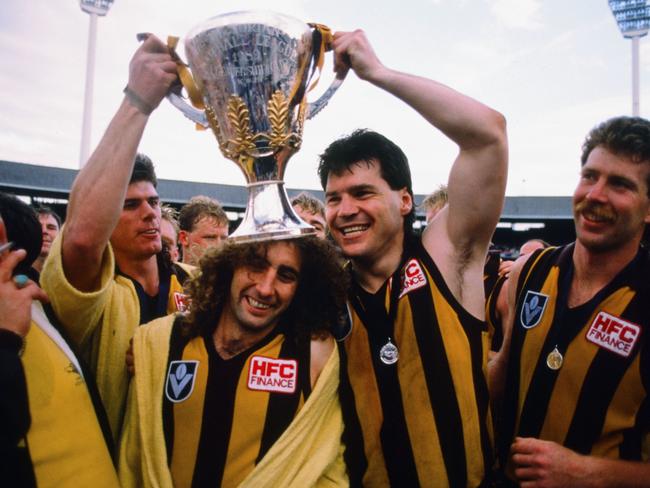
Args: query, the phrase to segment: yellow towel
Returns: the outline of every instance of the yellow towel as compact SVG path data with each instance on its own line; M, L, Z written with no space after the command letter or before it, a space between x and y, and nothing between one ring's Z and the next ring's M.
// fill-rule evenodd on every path
M335 347L327 362L309 398L294 420L240 486L258 488L279 486L301 488L313 486L324 487L349 486L342 455L341 437L343 425L338 395L339 358ZM172 488L173 484L167 461L160 402L162 397L165 380L165 372L169 351L169 341L174 315L157 320L137 330L133 340L136 375L131 385L125 422L120 447L119 475L123 487L149 487Z

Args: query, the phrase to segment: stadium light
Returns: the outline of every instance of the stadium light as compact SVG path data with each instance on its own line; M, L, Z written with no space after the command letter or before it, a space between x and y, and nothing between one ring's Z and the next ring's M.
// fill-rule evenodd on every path
M107 14L114 0L80 0L80 6L83 11L89 14L90 19L88 39L86 80L85 89L83 117L79 167L83 167L88 159L90 143L93 92L95 56L97 29L97 18Z
M647 34L650 27L650 6L647 0L608 0L609 6L618 25L619 29L625 38L631 39L632 43L632 113L635 117L639 115L639 39Z

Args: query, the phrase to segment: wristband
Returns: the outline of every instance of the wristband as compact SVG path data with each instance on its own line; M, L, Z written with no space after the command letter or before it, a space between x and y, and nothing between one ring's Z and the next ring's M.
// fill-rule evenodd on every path
M124 88L123 92L130 103L142 113L147 116L151 114L155 107L153 107L146 102L138 95L132 90L131 90L128 85Z

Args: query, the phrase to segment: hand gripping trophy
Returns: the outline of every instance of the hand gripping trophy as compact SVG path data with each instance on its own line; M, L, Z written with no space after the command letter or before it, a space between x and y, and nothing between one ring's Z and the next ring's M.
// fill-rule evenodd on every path
M230 238L238 242L245 242L292 238L314 233L314 229L299 218L290 205L284 186L283 178L288 160L301 146L304 122L322 109L343 80L336 78L328 89L315 103L307 104L306 93L315 86L331 36L329 29L321 25L308 25L289 16L268 12L246 11L216 16L193 28L184 40L186 54L191 72L179 60L179 75L194 106L187 104L180 95L180 88L168 95L169 100L194 122L213 131L224 156L235 162L245 175L249 194L244 220Z

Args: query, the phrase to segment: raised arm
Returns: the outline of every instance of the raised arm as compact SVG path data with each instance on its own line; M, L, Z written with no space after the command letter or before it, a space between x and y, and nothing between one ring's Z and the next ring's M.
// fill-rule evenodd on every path
M136 51L130 63L128 87L129 95L125 97L94 152L75 180L71 191L66 224L63 230L63 264L66 276L74 286L83 291L90 291L97 288L102 256L120 216L135 157L150 111L157 107L176 77L176 66L164 44L152 35Z
M337 72L351 68L361 78L383 89L407 103L428 121L458 145L460 152L453 165L448 184L449 204L427 228L423 236L423 243L438 265L443 268L443 273L454 294L463 301L460 297L463 279L461 268L471 262L477 270L482 267L490 240L502 209L507 173L507 141L504 116L488 107L446 86L431 80L395 71L386 67L380 62L362 31L358 30L350 33L335 33L333 45L335 51ZM453 283L455 274L460 276L459 283ZM480 308L475 304L472 308Z

